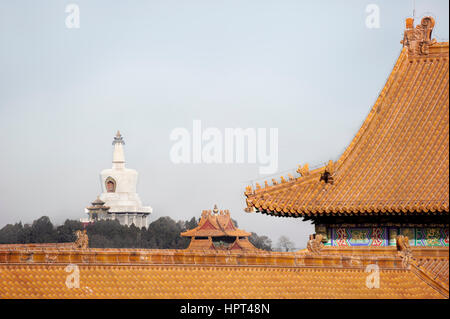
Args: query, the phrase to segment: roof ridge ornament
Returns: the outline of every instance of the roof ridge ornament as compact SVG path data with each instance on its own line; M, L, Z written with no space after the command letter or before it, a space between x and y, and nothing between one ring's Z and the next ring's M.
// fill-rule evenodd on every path
M73 245L73 248L76 249L81 249L83 250L88 248L88 245L89 241L86 229L82 230L84 231L78 230L77 230L75 234L76 234L77 238Z
M326 166L325 166L323 171L321 174L319 181L323 181L325 183L333 184L334 182L333 173L334 175L335 166L332 160L330 160Z
M407 268L410 264L413 259L412 252L412 250L409 243L409 238L406 236L400 235L396 237L396 244L398 252L398 254L402 259L402 263L403 267Z
M298 165L297 173L298 173L303 177L309 175L309 166L307 162L303 167L300 165Z
M403 39L400 43L401 43L408 48L408 55L428 55L430 45L436 43L436 39L431 39L431 36L435 23L434 17L427 16L421 19L421 23L414 28L414 18L406 18L406 28Z
M310 238L307 244L307 248L308 252L315 255L320 254L324 246L322 242L323 238L323 236L319 234L313 234L315 235L310 235Z

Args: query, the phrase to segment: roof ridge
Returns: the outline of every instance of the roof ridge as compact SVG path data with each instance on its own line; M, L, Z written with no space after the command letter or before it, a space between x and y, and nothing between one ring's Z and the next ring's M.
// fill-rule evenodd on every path
M442 295L448 299L449 297L449 287L444 285L440 280L436 280L432 274L428 271L427 271L422 267L417 264L417 261L413 259L410 263L410 270L419 278Z
M418 277L423 281L442 295L449 299L449 287L442 282L439 278L439 273L433 271L436 267L437 262L434 262L438 259L427 256L425 257L426 261L423 263L420 255L416 256L410 246L408 237L401 235L396 237L397 256L401 258L403 267L410 270ZM426 265L431 265L431 269L424 266ZM430 263L426 262L430 259Z
M384 100L387 96L399 74L399 70L406 60L406 50L404 47L400 52L399 56L386 82L373 105L364 121L352 140L345 150L341 155L336 162L336 174L338 174L340 169L353 151L355 150L358 143L367 132L369 128L374 122L377 117L378 112L380 105Z
M429 45L429 54L419 59L415 56L410 56L406 46L402 49L384 86L363 123L345 150L335 162L331 162L333 166L328 178L323 173L328 170L329 164L310 171L307 165L298 169L300 177L285 179L281 176L281 183L275 180L270 187L267 182L264 188L257 184L255 189L248 185L245 192L247 212L257 211L278 216L291 216L296 217L335 213L363 214L368 213L418 213L416 212L448 214L448 182L440 177L448 172L448 130L448 57L437 56L433 50L448 52L448 43L435 43Z

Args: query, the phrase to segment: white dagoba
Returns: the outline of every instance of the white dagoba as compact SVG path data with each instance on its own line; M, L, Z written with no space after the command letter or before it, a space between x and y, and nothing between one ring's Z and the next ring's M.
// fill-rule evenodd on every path
M123 147L124 143L123 139L119 131L118 131L112 143L114 147L113 154L112 168L102 170L100 174L100 178L102 190L99 199L104 202L104 206L110 207L107 214L103 216L95 216L99 219L117 219L123 225L134 225L139 228L143 227L148 228L148 217L152 212L152 208L148 206L143 206L138 194L136 192L136 188L138 175L137 171L133 169L125 168L125 160ZM90 216L90 221L93 221L91 215Z

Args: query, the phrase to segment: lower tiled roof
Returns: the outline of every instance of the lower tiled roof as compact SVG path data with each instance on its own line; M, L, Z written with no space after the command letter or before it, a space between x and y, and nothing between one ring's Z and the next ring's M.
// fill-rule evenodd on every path
M443 257L420 257L413 262L412 267L416 268L421 274L419 274L420 277L425 276L424 280L429 282L444 295L448 298L449 294L449 260L447 255L447 258Z
M408 270L380 270L380 287L371 289L366 286L367 273L362 269L309 268L289 267L234 266L198 266L182 265L178 266L148 265L79 265L80 288L68 288L65 284L68 274L65 270L66 265L0 265L0 298L155 298L162 299L223 298L227 299L242 298L367 298L443 298L440 294Z
M395 247L386 247L378 249L353 248L349 249L328 247L317 251L303 250L296 252L239 251L118 249L77 249L62 247L0 246L0 298L166 298L170 299L245 298L358 298L448 298L448 285L442 284L448 276L448 248L424 249L413 249L413 266L404 264ZM378 265L380 282L379 288L368 288L366 281L370 273L366 272L368 265ZM66 283L70 275L75 275L75 269L79 270L79 288L69 288Z

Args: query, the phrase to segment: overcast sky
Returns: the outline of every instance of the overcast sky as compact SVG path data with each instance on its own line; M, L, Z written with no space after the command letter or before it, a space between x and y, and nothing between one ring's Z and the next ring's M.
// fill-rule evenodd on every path
M49 216L55 224L84 217L84 209L101 192L99 174L102 169L111 167L113 137L119 128L124 137L127 166L139 172L138 192L144 203L154 208L152 219L167 215L177 220L200 216L202 209L211 209L216 202L221 209L229 209L241 228L269 236L275 243L281 235L287 235L301 249L314 227L300 220L245 213L245 187L251 180L265 178L259 172L257 164L175 164L170 161L169 152L174 143L168 138L174 128L183 127L192 132L193 119L201 120L204 127L227 128L279 128L278 172L295 169L298 164L316 165L338 157L353 138L380 92L400 52L405 18L412 15L413 0L393 1L326 1L270 0L238 1L234 0L176 1L172 0L124 1L35 1L0 1L0 226L21 221L27 223L43 215ZM438 41L449 41L448 1L416 0L416 17L432 14L437 19L433 35ZM67 29L65 8L71 2L80 7L80 29ZM380 10L380 28L366 28L367 4L377 4Z

